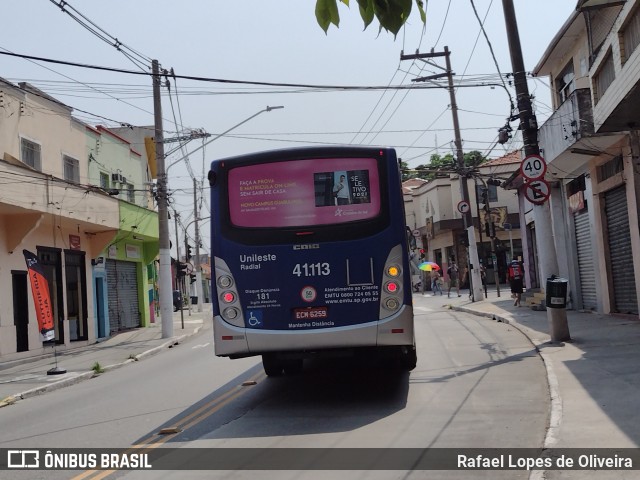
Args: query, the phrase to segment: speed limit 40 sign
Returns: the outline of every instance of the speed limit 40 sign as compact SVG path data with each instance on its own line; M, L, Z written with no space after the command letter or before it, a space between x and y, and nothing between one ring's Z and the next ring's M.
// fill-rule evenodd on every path
M546 173L547 167L546 161L539 155L532 154L528 156L522 161L521 166L521 173L524 178L529 181L535 180L543 178Z

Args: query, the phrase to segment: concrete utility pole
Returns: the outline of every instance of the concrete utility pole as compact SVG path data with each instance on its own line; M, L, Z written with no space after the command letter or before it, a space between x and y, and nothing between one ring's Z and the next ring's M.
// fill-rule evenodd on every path
M445 56L446 65L445 73L413 79L413 81L425 81L432 80L443 77L447 77L454 128L456 152L457 172L459 177L461 193L461 198L470 205L470 201L467 182L467 177L464 172L465 168L459 124L458 116L458 112L453 81L453 75L450 62L450 52L446 45L443 52L434 52L427 54L401 55L401 60L412 59L421 59ZM471 287L473 294L473 301L480 301L484 299L479 264L479 259L475 234L475 229L472 219L470 206L466 212L462 214L465 229L467 230L470 262L472 267L470 270ZM426 62L431 65L441 69L443 68L431 62ZM463 279L459 278L459 282Z
M158 61L152 60L154 112L154 124L155 128L154 139L156 150L157 174L157 194L159 229L159 295L162 338L169 338L173 336L173 321L171 269L170 242L169 237L167 179L165 168L165 161L163 135L162 114L160 91L161 79Z
M516 17L512 0L502 0L514 78L520 122L523 137L525 157L531 155L539 155L540 151L538 141L538 125L532 109L531 99L529 94ZM539 261L540 279L544 282L546 278L559 271L553 234L550 208L547 202L541 205L533 205L534 214L536 241L540 255ZM551 341L569 341L570 337L565 309L547 308L547 316L551 331Z

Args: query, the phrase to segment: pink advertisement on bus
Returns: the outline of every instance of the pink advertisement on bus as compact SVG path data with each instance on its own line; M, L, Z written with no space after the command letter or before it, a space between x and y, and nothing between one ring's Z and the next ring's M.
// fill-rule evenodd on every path
M232 168L229 172L228 183L230 216L232 224L241 227L288 227L321 225L343 223L373 218L380 213L380 187L376 160L372 158L332 158L286 161Z

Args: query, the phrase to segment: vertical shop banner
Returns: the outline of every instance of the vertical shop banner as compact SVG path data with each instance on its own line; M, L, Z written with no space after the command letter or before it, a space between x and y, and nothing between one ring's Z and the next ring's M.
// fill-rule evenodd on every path
M33 298L36 311L39 330L43 341L53 340L55 336L53 314L51 306L50 296L48 282L46 278L36 255L25 249L23 252L28 270Z

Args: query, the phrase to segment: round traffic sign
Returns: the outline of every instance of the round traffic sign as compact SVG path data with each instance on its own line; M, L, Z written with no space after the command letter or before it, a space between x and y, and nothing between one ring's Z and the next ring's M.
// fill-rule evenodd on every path
M470 211L470 206L468 202L464 200L463 200L459 202L457 206L458 211L462 214L465 214Z
M547 201L550 195L550 188L549 184L545 180L539 179L540 180L535 180L525 184L524 188L524 192L525 196L531 203L539 205Z
M539 155L532 154L528 156L522 161L521 166L521 172L522 176L529 180L535 180L543 178L546 173L547 167L546 161Z

